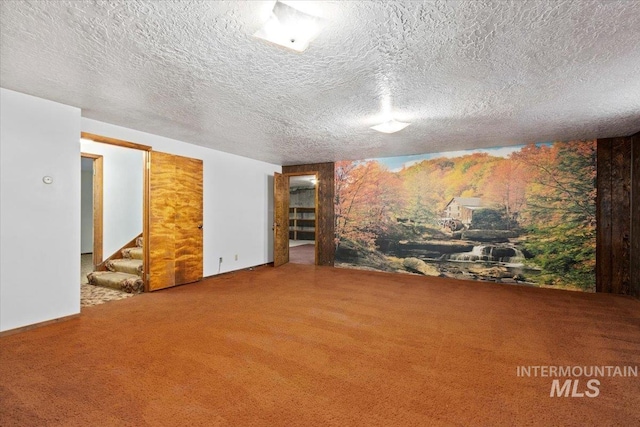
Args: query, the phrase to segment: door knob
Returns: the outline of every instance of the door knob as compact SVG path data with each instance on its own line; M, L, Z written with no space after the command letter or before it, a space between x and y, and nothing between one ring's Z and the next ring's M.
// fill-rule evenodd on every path
M203 225L201 224L199 224L198 227L198 229L203 229Z

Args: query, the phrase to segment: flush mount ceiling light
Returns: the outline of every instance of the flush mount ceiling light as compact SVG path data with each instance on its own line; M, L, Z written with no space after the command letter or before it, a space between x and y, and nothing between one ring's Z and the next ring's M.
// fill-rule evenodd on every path
M300 11L277 0L269 18L262 28L254 34L254 36L293 50L300 52L306 50L310 42L316 38L324 25L324 19L307 14Z
M388 134L397 132L403 129L411 124L411 123L400 122L392 119L385 122L375 126L373 126L370 128L383 133L388 133Z

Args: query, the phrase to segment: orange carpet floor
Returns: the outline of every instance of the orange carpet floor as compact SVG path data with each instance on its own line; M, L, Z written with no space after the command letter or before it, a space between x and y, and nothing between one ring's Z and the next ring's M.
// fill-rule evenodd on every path
M553 377L518 377L518 366L640 366L640 301L632 298L495 284L290 264L276 269L269 267L223 275L192 284L83 309L77 318L0 338L0 426L479 426L640 425L640 377L599 377L598 397L549 397ZM576 393L585 392L588 378L580 377Z

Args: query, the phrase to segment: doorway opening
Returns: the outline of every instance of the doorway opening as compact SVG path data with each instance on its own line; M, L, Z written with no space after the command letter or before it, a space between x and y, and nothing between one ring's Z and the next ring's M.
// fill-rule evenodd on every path
M316 224L317 176L314 174L310 175L295 175L289 176L289 262L297 264L316 264Z
M146 152L137 148L87 138L84 132L81 136L81 271L80 300L82 308L129 297L143 289L144 264L141 256L125 256L125 250L142 254L143 230L144 180Z
M101 258L100 252L103 246L99 241L100 237L95 236L94 230L101 227L97 223L96 219L101 220L102 214L96 215L97 211L101 209L100 203L96 203L95 198L103 199L98 193L101 186L102 157L97 155L82 152L81 157L81 264L80 279L82 286L88 285L87 275L94 270L96 257ZM97 172L100 176L95 176Z
M88 307L110 301L122 299L131 296L121 291L105 288L100 288L89 284L89 276L103 261L103 220L104 216L103 197L103 177L104 159L103 155L81 152L81 159L81 274L80 279L81 307Z
M94 215L100 215L100 228L94 224L94 238L93 269L87 280L91 289L102 289L101 293L116 291L124 298L135 293L151 291L198 281L203 278L203 160L154 151L152 147L128 141L82 132L80 142L84 157L105 159L104 166L100 163L100 177L104 168L104 186L101 177L99 191L95 190L96 181L94 177L94 200L98 200L96 194L100 194L100 214L93 206ZM82 296L80 306L95 305L94 303L85 304ZM115 299L107 295L107 300Z

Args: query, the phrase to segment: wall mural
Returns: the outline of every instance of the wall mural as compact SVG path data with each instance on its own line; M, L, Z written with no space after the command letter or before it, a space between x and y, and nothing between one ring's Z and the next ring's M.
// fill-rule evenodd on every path
M595 282L596 140L545 143L389 158L335 162L336 266L422 274L426 275L591 291L595 291Z

